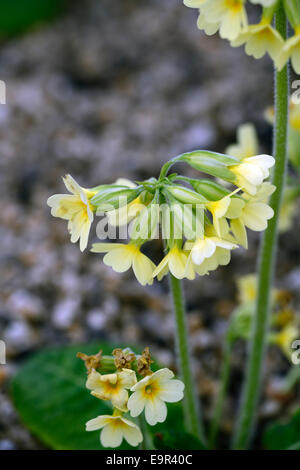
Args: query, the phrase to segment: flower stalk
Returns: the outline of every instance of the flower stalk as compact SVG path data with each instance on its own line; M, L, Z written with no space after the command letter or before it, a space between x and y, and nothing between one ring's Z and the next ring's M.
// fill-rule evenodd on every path
M273 177L273 183L278 188L271 197L270 204L274 211L274 216L270 221L262 239L259 262L258 292L256 306L256 312L253 324L252 334L249 346L249 356L239 418L233 442L233 449L244 449L248 447L253 433L256 411L260 395L261 383L264 355L266 347L270 312L270 301L276 255L277 232L279 213L284 187L287 162L288 111L288 67L287 65L280 72L275 70L275 111L274 142L274 154L276 162ZM285 11L281 5L276 14L276 29L285 40L287 36L287 24Z
M183 403L184 409L184 415L187 431L196 436L199 437L202 442L204 441L204 432L202 422L200 419L200 412L195 393L194 380L191 367L191 363L188 340L188 330L184 302L183 290L180 280L178 279L170 273L169 277L175 317L176 327L176 342L179 366L181 377L185 385L185 394Z

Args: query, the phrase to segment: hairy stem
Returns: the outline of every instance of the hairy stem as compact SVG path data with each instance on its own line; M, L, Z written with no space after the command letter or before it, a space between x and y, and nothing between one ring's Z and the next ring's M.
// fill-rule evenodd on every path
M249 444L253 433L256 415L260 394L263 362L266 346L266 341L269 324L270 300L276 255L277 229L280 207L284 188L287 158L288 107L288 65L281 72L275 71L275 109L274 144L274 155L276 162L273 177L273 183L277 188L271 199L270 204L274 211L274 217L269 221L269 225L262 238L259 261L258 292L252 334L249 346L249 356L239 418L233 444L233 449L245 449ZM284 10L281 5L276 15L276 29L285 39L287 35L287 24Z
M176 342L178 357L180 371L182 379L185 385L184 395L184 414L187 431L199 437L203 443L204 437L203 426L199 414L199 408L194 390L194 382L191 367L191 361L188 340L188 333L181 281L176 278L170 273L170 287L172 295L176 325Z

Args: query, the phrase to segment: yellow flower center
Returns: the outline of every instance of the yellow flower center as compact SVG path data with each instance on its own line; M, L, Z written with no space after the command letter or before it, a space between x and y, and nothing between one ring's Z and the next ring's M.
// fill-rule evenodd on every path
M225 4L226 8L227 8L237 13L241 11L243 6L243 0L225 0Z

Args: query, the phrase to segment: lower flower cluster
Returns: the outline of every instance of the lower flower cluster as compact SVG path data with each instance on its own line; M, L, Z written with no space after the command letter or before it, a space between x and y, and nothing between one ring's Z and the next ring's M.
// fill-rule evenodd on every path
M87 356L79 352L78 357L84 360L88 371L86 386L94 397L112 403L112 415L102 415L92 419L86 423L86 431L101 430L100 439L102 447L118 448L124 439L132 446L138 446L144 439L140 428L137 424L127 417L128 413L133 419L144 413L147 423L153 426L166 420L167 416L167 408L166 403L172 403L180 401L183 397L184 384L179 380L175 379L172 371L164 367L154 372L150 369L152 361L147 347L140 357L128 350L115 349L112 356L102 356L101 352L94 356ZM111 373L102 374L101 370L108 367L116 370Z

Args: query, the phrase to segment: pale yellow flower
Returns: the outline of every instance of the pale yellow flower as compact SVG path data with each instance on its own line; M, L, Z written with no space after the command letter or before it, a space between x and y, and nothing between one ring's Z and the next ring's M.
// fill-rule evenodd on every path
M257 276L254 274L251 274L239 277L237 281L239 298L239 302L243 304L244 303L254 302L256 298L257 292Z
M128 204L121 207L117 209L107 212L106 215L108 219L109 224L113 226L121 226L126 225L134 219L142 210L146 206L142 203L142 199L139 195L138 197ZM137 185L133 182L127 179L123 178L118 178L114 184L128 187L134 189Z
M155 268L155 264L145 255L140 251L140 247L132 242L128 244L112 243L97 243L93 244L91 251L97 253L106 253L103 259L104 264L111 267L115 272L124 272L128 270L132 267L135 275L140 284L144 285L153 283L153 272Z
M281 71L289 59L291 59L292 66L297 74L300 74L300 26L295 31L295 35L288 39L283 46L281 54L278 56L275 63L278 69Z
M279 346L289 359L291 358L292 350L291 346L294 340L299 339L299 335L300 333L298 325L294 322L292 322L286 326L278 333L271 335L271 342Z
M222 237L223 233L222 232L222 221L224 217L228 212L230 210L231 213L234 213L234 216L238 216L241 210L240 208L243 206L243 201L238 198L233 198L232 196L239 191L239 188L219 200L206 203L206 207L211 213L213 217L213 224L216 232L219 237Z
M132 417L139 416L145 409L145 417L147 422L151 425L164 422L167 416L167 408L164 402L169 402L171 403L180 401L183 397L184 385L182 381L173 379L174 375L172 371L166 368L164 368L157 371L141 380L130 389L133 393L128 400L128 408Z
M279 223L278 227L281 232L283 232L287 231L291 228L293 224L293 220L297 212L298 205L298 201L297 199L291 200L286 199L288 200L283 200L283 202L280 209L279 219Z
M210 236L206 236L202 239L198 239L194 242L187 242L185 248L191 250L191 257L194 264L198 266L202 265L204 261L208 259L213 257L218 247L226 250L230 250L234 249L238 247L238 245L232 243L222 239L218 237Z
M100 440L103 447L118 448L124 439L132 446L135 447L143 440L143 437L139 427L134 423L124 418L120 415L116 414L117 415L103 415L96 418L92 419L86 423L86 431L93 431L101 429Z
M245 53L257 59L261 59L267 52L273 60L276 61L284 45L284 41L280 34L273 28L269 22L262 20L259 24L251 25L244 29L236 39L231 42L231 47L238 47L245 44Z
M93 370L89 375L85 386L90 390L92 395L102 400L110 400L113 406L121 410L126 411L128 398L128 391L137 381L135 371L128 369L123 369L122 371L110 374L105 374L103 375Z
M220 23L218 22L212 23L214 22L208 22L206 19L205 15L200 11L199 12L197 23L197 26L199 30L204 31L206 35L210 36L213 35L218 31L220 27Z
M247 26L247 14L244 6L245 0L210 0L201 5L201 13L203 13L207 22L210 22L216 24L220 23L220 30L219 32L221 37L226 39L233 40L240 34L241 30Z
M253 124L249 123L244 124L239 126L237 132L237 143L231 145L226 149L226 153L239 159L240 160L251 157L258 154L259 148L257 136L255 128Z
M242 158L241 163L230 167L231 172L235 174L236 178L235 183L238 187L243 189L252 196L256 194L258 188L269 175L269 169L274 166L275 160L272 156L268 155L257 155L252 157Z
M245 203L238 218L235 218L230 221L230 227L238 243L247 248L248 243L247 240L247 236L245 226L254 231L262 231L266 229L269 218L270 219L274 216L274 212L272 208L268 206L267 202L271 194L275 191L276 187L266 181L259 187L255 196L250 196L246 193L243 195Z
M69 221L68 224L68 229L71 235L71 242L74 243L80 239L80 250L84 251L87 246L90 229L94 218L93 211L93 207L90 202L90 198L96 193L88 189L83 188L73 179L71 175L67 175L63 180L66 187L72 195L64 194L57 194L48 198L47 203L51 208L51 213L54 217L58 217Z
M189 280L194 278L194 274L188 270L187 270L188 254L183 250L176 245L174 245L156 268L153 273L153 277L157 276L160 281L169 271L178 279L182 279L186 276Z

